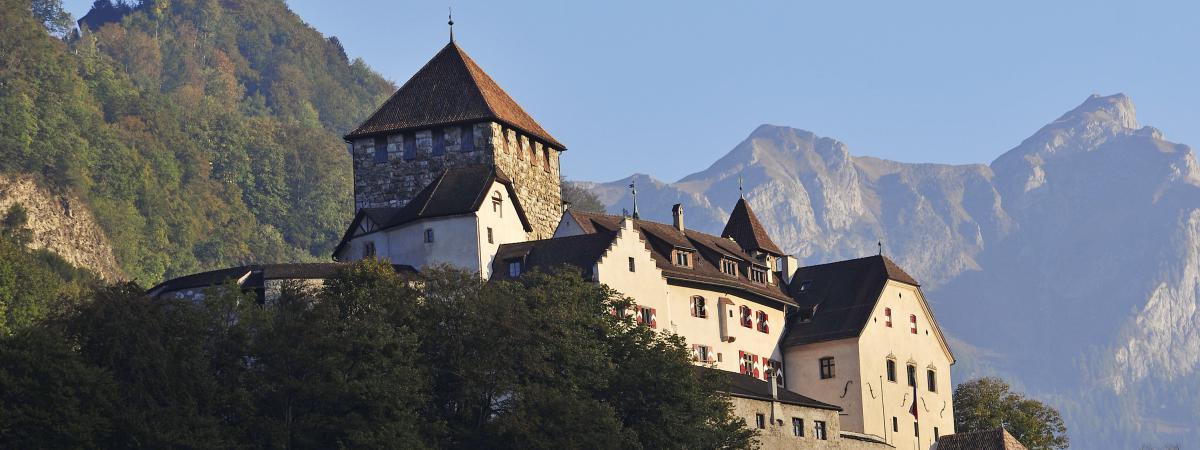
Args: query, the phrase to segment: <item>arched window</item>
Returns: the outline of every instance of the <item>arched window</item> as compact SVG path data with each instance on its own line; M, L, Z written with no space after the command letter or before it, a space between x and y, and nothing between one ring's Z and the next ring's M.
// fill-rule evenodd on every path
M491 198L493 208L493 212L498 214L503 218L503 206L502 208L503 197L499 191L494 191L494 192Z

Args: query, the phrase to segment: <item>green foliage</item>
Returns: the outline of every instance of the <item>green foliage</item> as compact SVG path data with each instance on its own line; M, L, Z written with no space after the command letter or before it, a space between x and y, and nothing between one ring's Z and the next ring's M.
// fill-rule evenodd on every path
M74 267L55 254L45 250L31 251L25 247L30 243L32 233L26 226L27 212L20 204L14 204L0 220L0 336L5 336L35 324L46 317L55 309L64 306L60 298L75 294L96 281L92 274Z
M606 206L599 199L596 195L579 184L574 182L563 179L561 183L562 196L563 200L570 203L572 209L591 212L605 212Z
M348 62L339 44L320 35L278 1L219 2L210 0L146 1L133 8L106 1L96 2L91 30L63 41L48 35L44 24L30 12L35 6L52 11L56 0L0 0L0 27L6 35L0 42L0 173L33 174L51 188L72 190L88 204L111 240L120 266L133 279L146 283L201 270L262 261L277 262L326 259L350 217L351 168L341 135L366 116L394 87L358 61Z
M33 16L42 23L50 34L59 37L65 36L74 26L74 21L69 13L63 7L61 0L31 0L31 11Z
M417 278L396 274L389 264L369 260L352 266L321 286L287 284L261 304L232 286L213 290L201 300L150 299L132 284L99 289L57 316L0 341L0 419L0 441L22 443L21 447L266 448L578 448L753 448L753 432L731 413L731 406L715 384L692 366L681 340L612 316L609 308L630 304L608 289L580 279L578 273L534 274L518 282L484 283L475 275L448 269L431 270ZM59 419L70 425L50 430Z
M17 203L11 206L0 221L0 239L4 239L20 247L24 247L32 241L32 231L27 227L28 219L28 213L22 204Z
M1058 411L1039 401L1027 398L1023 394L1011 392L1008 384L999 378L987 377L968 381L957 386L954 391L955 429L960 432L991 430L1001 427L1005 428L1019 441L1031 450L1066 449L1069 444L1066 429Z

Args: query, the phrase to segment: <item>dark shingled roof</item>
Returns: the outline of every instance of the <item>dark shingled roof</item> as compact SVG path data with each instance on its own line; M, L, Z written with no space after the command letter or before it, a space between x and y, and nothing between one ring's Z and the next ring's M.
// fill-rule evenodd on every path
M332 254L336 255L349 242L364 219L369 219L374 225L376 230L384 230L418 220L432 218L474 213L488 197L493 182L499 182L504 185L526 231L531 231L532 228L509 179L497 168L489 166L472 166L462 168L448 169L439 175L402 208L361 208Z
M749 263L770 270L730 240L689 229L681 232L671 225L630 218L646 240L647 246L656 262L657 266L670 281L698 283L728 287L790 305L796 304L787 293L787 287L776 272L772 278L774 282L767 284L752 282L747 278L745 264ZM569 210L569 214L581 227L585 233L607 232L614 233L619 229L622 217L597 213ZM673 265L671 251L676 248L696 250L697 254L692 269ZM737 276L725 275L720 269L720 262L723 256L742 261Z
M242 281L243 288L262 288L264 281L277 280L325 279L335 276L338 270L348 265L344 263L292 263L288 264L270 264L241 266L210 271L183 276L160 283L147 291L148 295L155 296L182 290L213 287L231 281ZM416 273L415 269L407 265L393 265L396 272Z
M443 125L462 124L483 121L496 121L520 130L559 150L565 150L564 146L546 131L527 113L452 40L429 61L371 116L358 127L344 137L348 140L375 135Z
M725 392L732 396L770 401L772 400L770 382L761 380L749 375L700 366L696 366L696 370L702 373L706 372L720 377L721 385L718 392ZM821 402L786 389L780 388L777 392L779 402L783 403L828 410L843 411L841 407Z
M522 260L522 272L537 270L547 272L565 264L578 268L586 278L592 278L592 267L611 245L615 237L615 233L602 232L597 233L505 244L500 245L493 261L492 279L510 279L506 262L515 259Z
M936 449L941 450L1026 450L1028 449L1002 427L993 430L959 433L938 438Z
M800 313L790 316L784 346L791 346L858 336L866 325L887 281L893 280L919 287L916 281L885 256L878 255L862 258L819 265L802 267L795 272L791 285L791 295L800 306L802 312L814 311L810 321L802 321Z
M785 255L771 239L760 222L744 199L739 199L722 232L721 237L732 238L742 247L749 250L761 250L780 256Z

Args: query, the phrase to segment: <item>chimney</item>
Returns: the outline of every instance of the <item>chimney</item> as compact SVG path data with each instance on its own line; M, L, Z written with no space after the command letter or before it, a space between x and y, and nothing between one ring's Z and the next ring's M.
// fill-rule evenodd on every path
M781 277L785 284L791 284L792 278L798 267L798 261L793 255L786 255L782 257Z
M767 370L771 372L769 378L771 397L774 400L778 400L778 386L776 377L779 376L774 370L768 368Z
M682 204L676 204L672 206L673 221L674 225L677 230L683 233L685 230Z

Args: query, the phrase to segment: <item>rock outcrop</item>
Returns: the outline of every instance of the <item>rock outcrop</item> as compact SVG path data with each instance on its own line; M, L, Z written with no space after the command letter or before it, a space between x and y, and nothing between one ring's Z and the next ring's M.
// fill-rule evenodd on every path
M46 249L55 253L73 265L90 270L105 280L114 281L123 279L123 275L117 263L111 246L106 235L84 202L71 193L55 193L37 183L32 177L4 175L0 177L0 213L6 212L15 204L21 204L28 212L27 227L32 231L33 237L29 247L35 249Z

